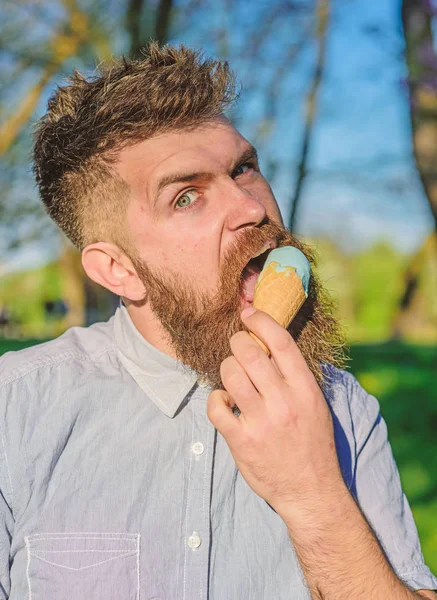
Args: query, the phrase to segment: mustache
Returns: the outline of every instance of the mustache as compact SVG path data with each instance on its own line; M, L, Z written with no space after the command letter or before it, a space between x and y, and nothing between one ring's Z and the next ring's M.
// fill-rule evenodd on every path
M220 368L222 361L232 354L229 341L236 332L247 329L241 320L240 276L247 263L267 242L274 241L277 247L294 246L306 256L313 268L317 264L315 251L302 242L280 223L266 220L258 226L251 226L239 231L223 256L219 283L214 293L203 291L200 282L186 281L181 274L153 268L139 258L133 263L147 291L147 301L158 319L177 358L182 364L197 372L199 376L217 389L222 387ZM334 314L332 302L320 283L316 272L312 269L307 299L288 330L295 340L304 358L320 386L325 378L323 364L330 364L342 368L344 361L344 337Z
M248 263L261 248L266 244L270 242L274 243L275 247L292 246L300 250L306 257L313 266L316 262L315 257L307 245L302 243L286 228L282 225L273 221L265 219L258 227L251 227L240 231L225 253L220 276L220 289L234 287L238 284L243 270Z

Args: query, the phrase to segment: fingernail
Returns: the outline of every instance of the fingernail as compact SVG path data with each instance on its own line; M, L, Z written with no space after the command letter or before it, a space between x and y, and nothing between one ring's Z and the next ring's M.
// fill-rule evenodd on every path
M247 307L242 311L241 316L243 319L247 318L254 314L256 311L257 310L253 307Z

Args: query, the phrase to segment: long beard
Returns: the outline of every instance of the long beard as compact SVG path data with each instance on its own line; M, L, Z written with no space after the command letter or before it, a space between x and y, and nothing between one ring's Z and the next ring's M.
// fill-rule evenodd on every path
M242 270L247 261L265 243L274 238L279 246L295 246L305 254L313 268L316 264L316 257L309 247L296 239L288 230L275 222L269 221L257 228L252 228L241 233L224 258L218 288L215 294L200 292L181 278L178 274L169 274L154 270L143 261L132 257L135 268L147 291L147 299L152 310L160 321L179 361L197 372L199 380L215 389L223 387L220 375L220 365L225 358L231 355L230 338L238 331L247 330L240 318L241 308L240 285ZM312 269L307 299L288 329L296 342L316 380L322 385L327 372L323 365L327 363L342 368L345 362L344 335L334 315L335 306Z

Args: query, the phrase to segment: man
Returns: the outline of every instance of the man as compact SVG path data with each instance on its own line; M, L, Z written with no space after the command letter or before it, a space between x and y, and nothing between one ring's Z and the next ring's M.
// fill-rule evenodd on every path
M122 61L88 80L75 73L68 85L57 90L37 130L34 161L41 197L50 215L82 252L83 265L89 277L120 296L123 302L111 320L86 329L74 328L50 343L2 358L1 402L2 458L0 474L1 504L1 597L38 600L230 599L392 599L435 598L436 580L424 564L413 519L402 489L376 399L366 394L353 377L342 370L342 337L327 297L313 273L308 298L288 332L266 314L251 308L254 281L272 247L294 244L314 263L312 252L285 229L271 189L259 170L255 149L232 127L223 112L235 95L235 86L226 64L205 59L191 50L150 44L141 61ZM270 359L248 334L254 332L271 350Z

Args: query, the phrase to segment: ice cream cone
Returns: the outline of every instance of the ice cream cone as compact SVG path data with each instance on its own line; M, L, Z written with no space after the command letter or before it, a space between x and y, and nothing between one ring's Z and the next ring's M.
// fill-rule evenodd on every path
M293 267L287 266L278 271L278 262L272 261L262 272L259 277L255 287L253 305L254 307L267 313L275 319L282 327L287 328L301 307L307 297L301 279ZM250 334L260 345L267 354L270 355L269 349L251 331Z

